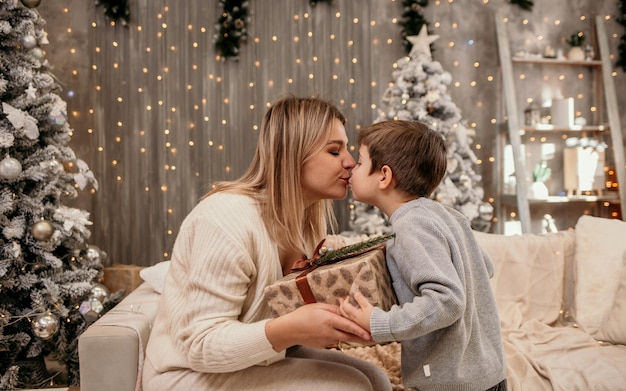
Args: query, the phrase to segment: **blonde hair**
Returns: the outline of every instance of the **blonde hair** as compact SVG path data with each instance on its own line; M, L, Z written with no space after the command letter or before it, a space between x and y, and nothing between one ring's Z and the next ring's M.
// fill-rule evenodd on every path
M328 102L315 97L301 98L290 95L273 103L263 116L256 152L248 169L238 180L227 182L218 182L205 197L216 192L231 192L248 195L256 199L259 203L263 220L270 235L280 248L297 250L305 254L309 253L326 234L329 227L335 227L336 223L331 200L322 200L310 205L306 204L302 194L301 173L302 166L310 157L323 149L331 135L334 120L338 119L345 124L345 117L335 106Z

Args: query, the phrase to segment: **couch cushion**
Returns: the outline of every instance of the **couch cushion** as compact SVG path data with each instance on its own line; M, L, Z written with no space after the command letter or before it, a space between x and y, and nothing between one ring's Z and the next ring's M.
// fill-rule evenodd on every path
M595 337L596 339L617 344L626 345L626 253L624 253L624 267L620 279L620 283L611 309L608 313L601 326L599 331Z
M154 289L157 293L162 294L165 278L169 269L171 261L162 261L158 263L149 267L143 268L139 273L140 277Z
M475 236L483 248L493 260L495 269L494 276L490 281L495 294L501 320L511 325L518 325L528 320L536 320L550 325L559 319L563 297L564 261L564 241L562 233L552 233L543 235L529 234L509 236L476 232Z
M576 286L575 299L576 303L575 316L578 325L594 337L613 306L620 280L623 273L623 258L626 251L626 222L614 219L608 219L583 215L579 219L575 228L576 234Z

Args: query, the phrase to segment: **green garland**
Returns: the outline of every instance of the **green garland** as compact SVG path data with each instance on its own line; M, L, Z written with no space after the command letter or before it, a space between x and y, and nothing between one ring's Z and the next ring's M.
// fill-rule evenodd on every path
M509 0L510 3L516 5L517 5L524 10L529 11L531 11L534 4L535 3L531 0Z
M621 37L620 42L618 48L618 59L615 65L621 67L624 72L626 72L626 32ZM626 29L626 0L619 0L619 6L620 16L616 18L617 22Z
M216 34L214 36L214 44L217 50L224 60L229 57L238 59L240 49L241 41L246 42L248 34L247 31L247 26L249 14L248 4L248 0L220 0L219 2L222 8L222 11L215 25Z
M330 4L328 5L332 5L333 0L309 0L309 3L311 7L314 7L318 4L316 3L320 3L324 2Z
M105 8L105 15L110 19L116 22L121 22L123 26L127 26L130 20L130 13L128 0L96 0L96 6L101 6Z

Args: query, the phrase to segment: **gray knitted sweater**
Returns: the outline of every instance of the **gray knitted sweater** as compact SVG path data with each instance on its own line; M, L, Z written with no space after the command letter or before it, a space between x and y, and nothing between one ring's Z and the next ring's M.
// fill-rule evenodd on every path
M428 198L421 198L406 203L394 212L390 219L396 238L387 243L387 261L394 288L400 305L394 306L387 312L375 307L370 320L372 336L376 342L402 341L402 377L404 386L427 390L486 390L505 379L506 371L498 312L489 280L493 273L493 263L476 241L466 218L460 213Z

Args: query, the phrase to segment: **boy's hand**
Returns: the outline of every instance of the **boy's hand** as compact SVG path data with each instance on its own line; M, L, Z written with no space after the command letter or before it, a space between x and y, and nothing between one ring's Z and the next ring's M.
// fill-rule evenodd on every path
M359 292L358 292L353 296L358 305L358 307L350 303L349 296L345 299L340 299L340 309L342 316L343 316L353 321L371 333L370 324L370 318L374 307L373 307L365 296Z

